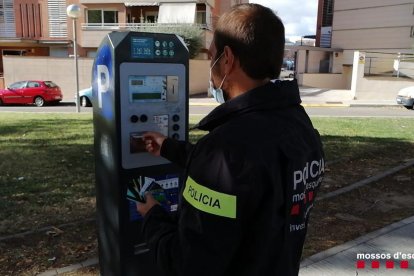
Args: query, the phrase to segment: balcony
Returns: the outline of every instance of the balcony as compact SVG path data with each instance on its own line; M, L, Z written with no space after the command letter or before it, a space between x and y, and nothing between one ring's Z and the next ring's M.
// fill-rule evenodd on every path
M167 29L172 29L171 33L175 33L175 30L179 27L185 25L191 26L195 26L202 30L202 38L204 43L205 48L208 48L211 42L212 36L211 26L207 24L190 24L158 23L84 23L80 25L82 30L80 43L81 47L90 48L97 48L100 44L105 35L113 31L132 31L153 32L157 28L162 28L164 32L166 28Z
M132 30L136 31L143 30L150 28L155 28L160 27L173 29L183 25L185 25L181 23L177 24L171 23L83 23L81 26L83 31L97 31L95 30L104 31L112 31L116 30L123 31L128 31ZM211 30L211 27L206 24L187 24L190 26L194 26L198 27L203 30Z

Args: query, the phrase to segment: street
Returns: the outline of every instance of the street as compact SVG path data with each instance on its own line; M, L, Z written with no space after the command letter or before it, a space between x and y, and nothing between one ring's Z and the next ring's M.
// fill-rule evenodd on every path
M310 116L319 117L414 117L414 110L409 110L403 107L396 106L384 107L369 107L365 106L363 107L305 107L305 109ZM215 107L207 106L190 106L190 114L195 115L204 115L211 111Z
M414 111L398 106L381 107L369 106L354 106L352 107L305 107L308 114L315 117L414 117ZM62 103L57 106L46 106L42 107L30 106L0 106L0 112L25 112L48 113L62 112L65 113L72 113L76 112L76 106L72 103ZM215 108L215 106L205 105L190 105L189 109L190 111L190 115L205 115ZM81 107L81 113L87 113L92 112L92 107Z
M309 116L328 117L414 117L414 110L409 110L403 107L394 106L386 107L361 107L357 107L311 107L305 108L309 115Z

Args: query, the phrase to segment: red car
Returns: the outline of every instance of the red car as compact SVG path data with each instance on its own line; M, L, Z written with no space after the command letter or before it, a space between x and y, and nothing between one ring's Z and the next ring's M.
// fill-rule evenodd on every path
M27 81L20 81L12 84L7 87L7 89L0 90L0 105L5 104L34 104L37 106L43 106L47 103L51 103L55 104L59 103L62 99L62 93L59 86L51 81L34 81L31 80Z

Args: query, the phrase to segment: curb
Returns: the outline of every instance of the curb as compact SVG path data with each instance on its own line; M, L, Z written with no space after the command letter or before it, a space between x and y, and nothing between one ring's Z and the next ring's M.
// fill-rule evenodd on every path
M328 193L327 194L319 195L316 199L316 201L332 198L351 191L369 184L380 180L388 176L398 172L409 167L414 166L414 159L409 159L404 162L404 163L375 175L352 184L336 190Z
M316 103L308 102L303 102L300 104L304 107L398 107L401 105L395 104L371 103L353 103L331 102L314 102ZM189 106L203 106L216 107L220 105L218 103L200 102L193 102L189 101Z
M328 102L324 103L302 103L300 104L304 107L350 107L350 104L336 103L331 103ZM217 103L198 102L197 102L191 102L190 101L189 106L205 106L216 107L220 105Z
M351 103L350 102L349 107L402 107L401 105L395 104L390 104L376 103L378 104L372 103L373 104L367 103Z
M189 102L189 106L211 106L215 107L220 105L217 103L213 103L201 102L197 103L199 102Z
M97 257L89 259L86 260L86 261L68 266L62 268L54 269L53 269L37 274L37 276L55 276L61 274L75 271L79 269L84 268L95 265L99 263L99 261Z
M349 104L345 104L341 102L322 102L310 103L306 103L302 102L301 105L305 107L348 107L351 105ZM220 104L213 102L201 102L193 101L193 103L190 99L189 106L208 106L215 107L220 105Z
M331 103L325 102L327 103L302 103L300 104L304 107L350 107L350 105L349 104L339 103Z

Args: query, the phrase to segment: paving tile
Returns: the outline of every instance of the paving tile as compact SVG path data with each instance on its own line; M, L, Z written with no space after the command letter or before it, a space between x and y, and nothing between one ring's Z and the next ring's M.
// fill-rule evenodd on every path
M344 244L327 250L314 255L306 259L301 263L300 276L348 276L352 275L365 276L410 276L414 275L414 259L402 259L402 254L414 254L413 250L414 246L414 217L412 217L393 224ZM408 261L409 267L406 269L400 268L400 261ZM386 261L393 262L394 268L386 268ZM366 268L357 268L357 261L363 262ZM374 262L378 261L379 268L372 267ZM375 255L370 254L380 254L379 258ZM363 256L358 256L358 254L366 254ZM401 255L396 255L399 251Z

